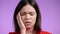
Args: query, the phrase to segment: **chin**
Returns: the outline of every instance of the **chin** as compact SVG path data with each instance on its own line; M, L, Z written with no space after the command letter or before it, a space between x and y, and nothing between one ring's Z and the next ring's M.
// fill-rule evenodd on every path
M27 30L28 30L32 27L27 26L26 29Z

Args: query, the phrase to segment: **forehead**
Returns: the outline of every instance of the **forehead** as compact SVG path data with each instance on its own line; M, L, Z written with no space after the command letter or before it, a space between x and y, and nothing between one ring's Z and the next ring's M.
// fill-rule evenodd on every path
M34 10L36 9L32 7L32 6L28 4L26 5L22 8L20 12L37 12Z

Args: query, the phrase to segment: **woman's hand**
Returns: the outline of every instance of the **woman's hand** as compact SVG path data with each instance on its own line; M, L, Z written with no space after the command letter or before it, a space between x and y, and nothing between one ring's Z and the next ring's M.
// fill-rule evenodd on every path
M25 34L26 30L26 28L21 18L20 12L18 13L16 19L17 17L18 24L21 30L21 34Z

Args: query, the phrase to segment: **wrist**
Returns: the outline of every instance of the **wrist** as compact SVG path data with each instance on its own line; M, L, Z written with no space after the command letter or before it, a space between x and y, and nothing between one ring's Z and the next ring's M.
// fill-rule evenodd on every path
M24 29L25 30L21 30L21 34L26 34L26 30Z

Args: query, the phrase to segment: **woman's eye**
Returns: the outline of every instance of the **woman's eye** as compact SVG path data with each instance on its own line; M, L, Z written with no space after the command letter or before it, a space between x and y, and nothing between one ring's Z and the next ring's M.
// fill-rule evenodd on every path
M35 15L33 14L35 13L30 13L31 16Z
M22 16L27 15L24 13L22 14L20 15Z

